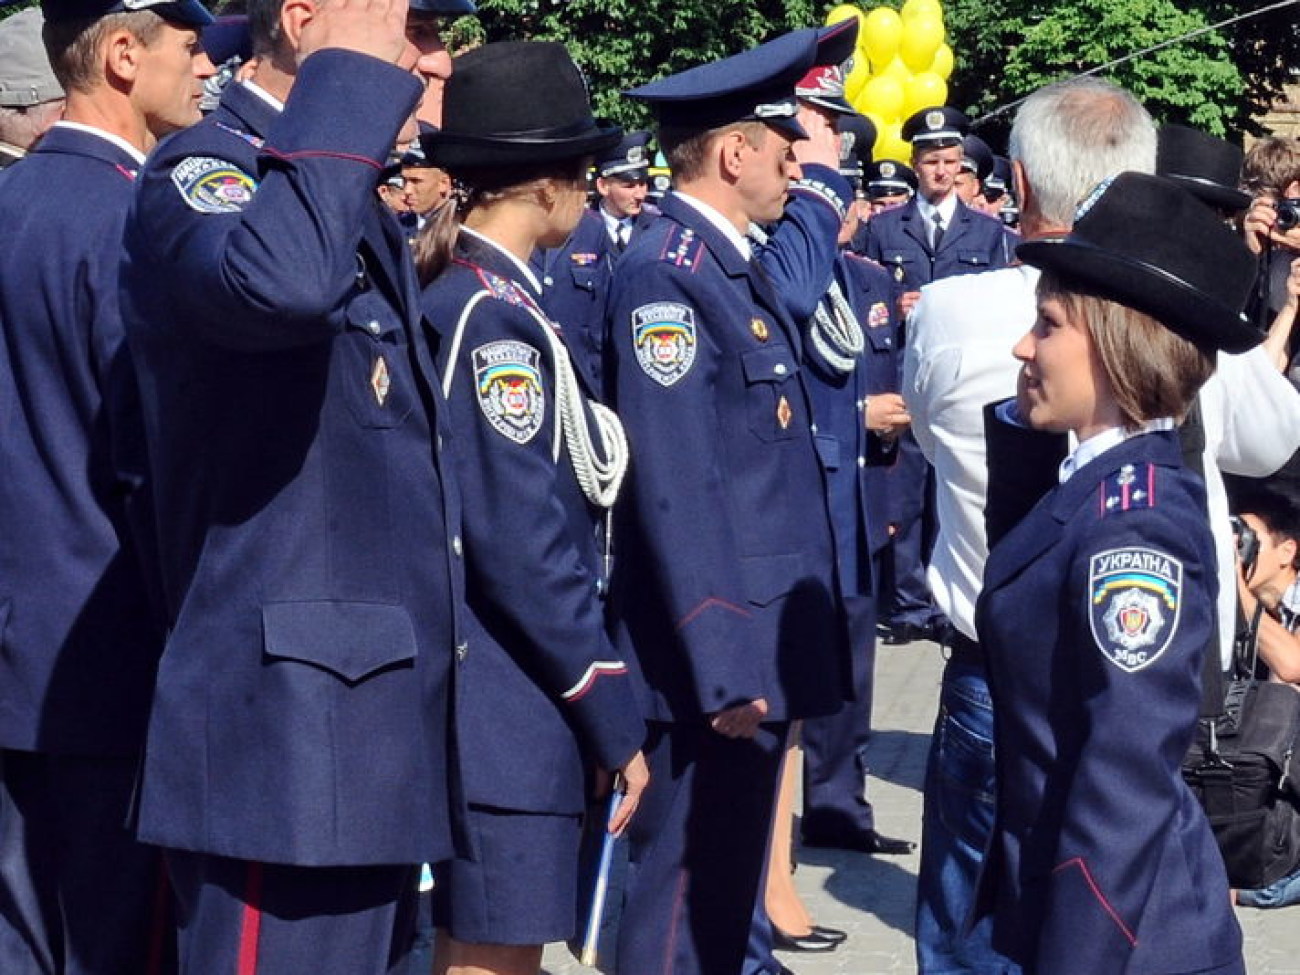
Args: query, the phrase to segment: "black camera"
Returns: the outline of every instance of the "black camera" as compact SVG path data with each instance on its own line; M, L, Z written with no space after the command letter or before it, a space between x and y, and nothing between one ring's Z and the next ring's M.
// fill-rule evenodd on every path
M1289 231L1300 225L1300 198L1286 198L1273 203L1277 212L1276 229L1283 232Z
M1233 515L1230 519L1236 543L1237 554L1242 565L1244 574L1249 577L1253 569L1259 553L1259 540L1255 531L1240 518Z

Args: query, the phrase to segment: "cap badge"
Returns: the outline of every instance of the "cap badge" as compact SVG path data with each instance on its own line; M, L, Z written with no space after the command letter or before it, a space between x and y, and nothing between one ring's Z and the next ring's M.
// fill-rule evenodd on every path
M645 163L646 159L645 147L640 145L629 147L626 159L629 164L638 165Z
M885 162L880 165L880 174L886 178L893 178L896 174L896 168L894 164L890 162Z
M768 341L769 335L769 330L767 324L760 318L753 318L751 321L751 332L758 341L763 342Z
M936 110L927 113L924 120L926 127L931 131L937 131L943 128L945 123L945 118L941 111Z

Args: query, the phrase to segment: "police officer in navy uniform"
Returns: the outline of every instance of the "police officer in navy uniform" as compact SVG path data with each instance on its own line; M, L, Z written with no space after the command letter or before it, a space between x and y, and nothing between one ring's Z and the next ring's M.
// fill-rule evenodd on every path
M413 73L433 44L418 31L408 40L405 2L334 0L317 6L265 0L249 9L258 67L252 80L228 86L216 112L159 147L144 169L127 229L122 291L128 339L138 368L161 536L160 559L170 630L159 671L140 786L138 833L163 849L177 894L182 971L384 973L398 965L410 947L419 862L445 859L453 853L455 779L447 742L449 684L457 650L464 654L457 609L463 600L458 498L447 472L443 410L430 357L418 328L417 286L406 243L374 191L392 145L416 136L413 114L425 88Z
M912 168L917 172L919 190L907 205L881 213L869 221L862 253L887 267L901 291L900 312L906 316L924 284L944 277L1005 267L1011 254L1002 224L964 205L956 194L956 183L963 159L962 141L969 127L964 114L945 106L920 110L905 121L901 133L913 146ZM902 438L900 459L891 474L899 500L899 525L892 544L892 570L881 599L886 643L903 643L934 636L942 620L933 606L925 579L925 567L933 541L933 473L909 433Z
M884 478L872 476L895 461L898 435L908 428L908 413L898 390L898 332L892 279L883 267L846 249L858 228L856 213L849 212L840 231L834 281L814 315L802 324L816 443L825 472L827 496L835 540L839 587L849 621L854 697L835 715L805 721L800 735L805 759L801 836L806 846L852 849L868 853L905 854L915 846L876 832L872 806L865 794L865 749L869 739L876 637L875 559L888 541L889 504ZM847 146L841 171L857 179L871 162L873 139L861 131Z
M1022 368L1015 409L1000 416L1042 430L1074 432L1080 445L1060 466L1060 482L991 551L975 616L998 716L995 726L997 813L980 883L980 904L994 913L993 944L1032 973L1242 973L1241 939L1220 854L1205 816L1183 780L1180 768L1198 718L1203 655L1212 632L1216 589L1214 546L1201 478L1183 468L1175 424L1214 367L1216 351L1243 352L1260 341L1242 313L1254 279L1254 260L1235 234L1191 194L1158 177L1125 172L1086 201L1070 235L1021 244L1018 256L1045 271L1038 288L1038 321L1014 348Z
M795 121L794 85L816 59L817 30L787 34L752 51L652 83L629 94L652 104L677 187L662 203L663 216L620 259L610 300L614 403L625 422L632 456L620 526L616 587L620 646L634 649L649 687L650 732L646 751L654 783L629 831L629 877L617 961L621 972L735 973L741 966L767 844L777 773L790 720L834 711L844 694L844 630L835 589L832 542L794 325L743 236L750 223L778 220L795 170L790 144L805 134Z
M653 222L657 215L657 208L646 205L650 159L649 150L650 132L636 131L626 134L617 146L599 155L595 163L595 187L599 200L596 210L602 219L615 253L620 255L635 237Z
M457 59L442 129L422 139L430 160L459 178L465 201L441 211L416 257L422 278L432 278L421 298L426 319L439 333L436 362L458 446L465 511L469 651L459 670L455 714L473 853L436 867L435 921L447 934L438 947L440 961L481 971L537 971L543 944L574 936L578 850L589 769L622 770L626 790L613 831L628 821L646 784L645 760L638 751L646 733L633 674L611 643L605 620L606 567L601 527L627 470L626 442L616 416L589 399L570 366L567 349L542 309L540 283L524 261L537 245L563 240L581 213L589 155L619 141L621 130L592 120L581 74L561 44L505 41L480 47Z
M111 0L56 0L43 8L49 60L67 92L66 114L27 157L0 175L0 331L0 378L5 404L0 413L0 615L0 922L0 965L7 974L161 971L165 895L158 852L135 841L126 824L164 629L154 573L154 518L144 477L144 432L118 304L118 268L122 234L138 171L155 140L197 121L201 81L192 51L209 16L196 0L175 0L134 12Z

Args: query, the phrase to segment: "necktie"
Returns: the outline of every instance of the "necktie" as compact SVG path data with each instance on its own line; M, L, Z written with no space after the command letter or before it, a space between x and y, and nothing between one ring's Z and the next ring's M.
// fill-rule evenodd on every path
M617 231L617 239L618 249L621 253L629 243L631 230L631 224L629 220L625 219L620 221Z
M936 211L932 215L931 219L933 225L931 237L931 250L937 252L943 239L944 233L943 219L940 213Z

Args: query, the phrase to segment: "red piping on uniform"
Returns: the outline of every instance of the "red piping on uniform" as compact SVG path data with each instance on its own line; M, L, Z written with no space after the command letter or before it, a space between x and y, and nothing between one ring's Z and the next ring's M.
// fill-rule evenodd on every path
M1155 507L1154 492L1154 465L1148 465L1148 492L1147 501L1148 507Z
M1106 485L1105 482L1099 485L1099 512L1103 517L1106 513Z
M592 670L581 688L565 699L565 704L573 704L585 697L594 687L599 678L609 676L622 676L627 674L626 666L616 668L601 668Z
M309 158L333 158L363 163L377 170L382 170L383 167L372 159L361 155L320 150L305 150L287 153L281 152L271 147L265 147L263 151L277 158L288 161Z
M676 624L675 628L678 632L683 629L708 609L715 606L722 609L728 610L747 619L751 614L746 610L729 602L716 597L708 597L692 610Z
M1053 874L1058 873L1068 867L1077 865L1093 894L1121 931L1132 947L1137 947L1137 940L1101 891L1095 882L1084 860L1080 857L1076 857L1061 864L1054 868Z
M256 975L261 915L260 901L262 890L262 863L250 862L248 868L238 954L236 975Z

